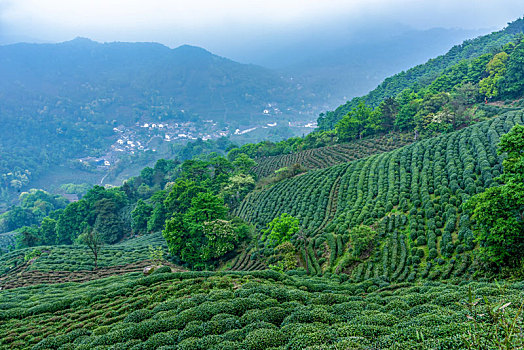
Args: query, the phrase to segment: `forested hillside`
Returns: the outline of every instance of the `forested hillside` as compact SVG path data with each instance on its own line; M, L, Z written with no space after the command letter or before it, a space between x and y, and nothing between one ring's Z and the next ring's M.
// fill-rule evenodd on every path
M371 107L378 107L380 103L384 101L388 98L395 98L401 94L404 90L409 89L416 92L432 83L441 75L447 73L455 74L453 67L454 66L465 60L472 60L483 55L487 54L491 56L503 46L519 37L524 31L524 19L518 19L508 25L505 29L493 33L489 35L481 36L475 39L467 40L463 43L455 46L446 54L430 60L426 63L412 68L406 71L395 75L386 79L376 88L364 96L355 98L340 106L334 111L330 111L320 115L318 122L318 126L319 130L330 130L334 128L337 122L362 102ZM453 76L457 79L461 76Z
M240 64L212 54L201 48L186 46L173 49L155 43L99 43L80 38L59 44L17 44L0 46L0 97L2 101L0 112L2 124L0 128L0 201L13 200L13 194L31 187L32 180L40 176L50 167L60 166L83 170L96 170L96 165L88 162L108 161L111 166L124 156L143 154L153 160L162 143L169 144L197 138L216 138L233 135L237 128L241 130L279 121L283 125L298 115L312 113L310 102L318 101L312 93L289 78L271 70L256 66ZM84 157L89 160L80 163Z

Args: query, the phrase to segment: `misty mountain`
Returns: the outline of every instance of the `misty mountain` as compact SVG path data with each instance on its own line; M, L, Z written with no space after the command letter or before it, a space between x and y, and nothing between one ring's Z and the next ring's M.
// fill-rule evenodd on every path
M0 201L12 198L12 193L29 188L34 181L52 167L77 167L89 171L99 170L101 165L113 166L123 156L154 152L173 141L201 138L216 138L234 133L237 128L242 130L277 122L287 127L287 121L297 118L313 120L315 113L311 103L317 98L293 79L271 70L259 66L242 64L217 56L201 48L190 46L183 46L173 49L154 43L98 43L82 37L71 41L57 44L16 44L0 46L0 184ZM162 128L150 129L141 126L162 124Z
M338 44L319 44L319 50L311 50L306 47L302 50L296 48L295 52L301 54L291 59L280 69L289 74L300 77L304 84L320 94L327 97L330 103L336 105L344 102L349 98L367 93L387 77L418 64L424 63L429 59L445 53L453 46L460 43L466 39L475 37L486 30L472 30L436 28L428 30L415 30L394 26L380 28L361 34L353 35L346 39L342 39Z
M260 66L240 64L218 56L198 47L184 46L173 49L154 43L109 43L103 44L80 38L71 41L58 44L15 44L0 47L0 96L9 101L12 108L26 108L29 97L35 109L45 107L57 110L45 102L69 101L78 108L90 103L103 100L108 109L99 112L102 120L106 120L108 112L118 122L135 122L145 113L149 114L151 105L169 105L168 117L184 113L209 119L244 119L261 115L268 103L279 106L282 111L304 109L303 100L310 97L307 92L290 79Z

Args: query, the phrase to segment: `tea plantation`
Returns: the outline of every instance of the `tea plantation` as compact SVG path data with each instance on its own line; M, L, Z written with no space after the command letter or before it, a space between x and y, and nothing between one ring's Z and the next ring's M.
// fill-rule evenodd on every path
M338 164L347 162L362 158L375 154L392 150L401 147L414 141L414 135L409 133L391 133L386 135L376 136L341 144L310 149L290 154L281 155L264 158L257 158L258 165L254 167L254 171L259 178L265 177L270 175L280 168L287 167L297 164L308 170L324 168Z
M494 184L493 179L502 173L502 158L496 154L500 136L509 131L513 126L524 122L523 111L508 111L500 116L455 132L424 140L396 150L324 169L311 171L303 175L288 179L258 191L251 192L237 209L236 214L261 228L284 212L298 218L308 240L306 252L302 251L302 266L309 266L314 273L333 272L347 272L355 282L376 276L393 281L413 281L417 279L446 279L456 276L467 278L471 273L471 254L476 245L468 215L462 212L462 204L473 195ZM349 229L361 224L373 227L377 235L372 243L373 249L357 256L348 251ZM268 248L261 246L263 254L270 255Z
M464 283L457 285L439 283L411 284L391 284L380 279L374 279L358 284L343 282L337 275L326 278L308 278L294 274L280 274L273 271L230 273L196 272L155 274L147 277L132 274L79 284L42 285L0 292L0 347L8 349L235 349L462 349L473 343L470 332L475 327L480 340L488 346L491 344L489 309L506 302L503 318L517 315L524 291L524 284L516 283L502 286L486 283ZM519 318L514 326L520 327L523 319ZM475 298L476 306L471 306L471 297ZM468 299L471 290L475 293Z
M146 266L152 264L150 254L150 247L162 249L167 256L167 247L165 241L160 233L156 233L131 239L118 244L104 246L101 251L98 262L100 270L93 272L94 265L92 256L89 250L84 246L43 246L12 251L0 257L0 287L11 288L18 286L31 285L35 283L60 283L66 281L83 281L99 277L125 273L132 271L141 271Z

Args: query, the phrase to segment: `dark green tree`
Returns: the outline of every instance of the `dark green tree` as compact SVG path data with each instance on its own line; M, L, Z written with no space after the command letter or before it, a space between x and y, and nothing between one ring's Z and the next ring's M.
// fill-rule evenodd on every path
M56 228L57 222L56 220L49 217L45 217L42 221L41 223L40 230L40 235L42 243L42 244L47 245L53 245L57 243L57 237Z
M94 203L92 210L96 213L96 218L93 226L96 231L103 237L104 241L110 244L115 243L122 238L125 231L124 225L119 215L116 203L112 199L104 198Z
M211 221L219 219L225 219L228 211L226 207L222 198L218 196L207 193L198 193L196 197L191 201L191 206L187 212L187 214L191 219L191 221L198 223L202 223Z
M131 227L134 232L141 233L147 233L147 225L149 218L152 214L153 208L152 206L140 199L137 203L134 209L131 213Z
M499 154L505 153L506 157L503 163L504 173L500 178L502 185L490 188L483 192L474 196L466 203L465 207L471 214L471 218L475 221L474 233L479 244L479 257L499 268L506 266L513 268L520 265L524 256L524 126L517 125L512 128L510 132L502 137L499 146Z

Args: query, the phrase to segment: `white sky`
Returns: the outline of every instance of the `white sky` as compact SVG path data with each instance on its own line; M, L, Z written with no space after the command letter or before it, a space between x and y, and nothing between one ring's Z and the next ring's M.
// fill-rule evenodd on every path
M397 22L421 29L436 27L457 27L469 29L488 28L501 28L508 22L524 15L524 0L309 0L98 0L0 0L0 38L12 38L53 42L69 40L77 36L87 37L99 41L157 41L172 47L187 43L202 46L212 50L250 40L264 40L275 35L285 35L315 28L330 27L334 30L342 25L347 28L384 22Z

